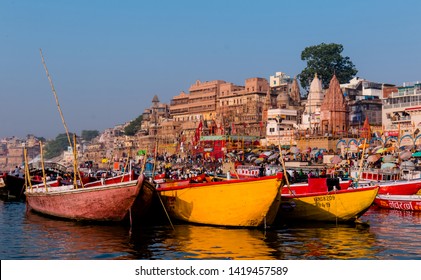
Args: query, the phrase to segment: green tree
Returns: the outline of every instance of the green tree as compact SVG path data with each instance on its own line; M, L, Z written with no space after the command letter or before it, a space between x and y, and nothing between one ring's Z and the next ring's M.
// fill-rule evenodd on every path
M307 90L316 73L322 80L323 88L327 88L333 75L335 74L340 83L347 83L356 75L358 71L348 56L342 56L343 46L339 44L332 43L328 44L322 43L318 45L307 47L301 52L301 60L306 61L307 62L307 66L298 76L301 86Z
M140 128L142 120L142 115L140 115L134 120L129 123L124 129L124 134L130 136L134 136L136 133Z
M46 159L50 159L56 157L60 155L66 150L69 145L68 139L66 134L64 132L63 134L59 134L55 139L50 141L46 143L45 148L45 157ZM74 134L70 133L70 139L72 143L72 147L73 145L73 135Z
M97 130L82 130L81 135L82 139L87 141L91 141L91 140L99 135L99 131Z
M38 140L44 143L46 142L46 138L44 137L36 137Z

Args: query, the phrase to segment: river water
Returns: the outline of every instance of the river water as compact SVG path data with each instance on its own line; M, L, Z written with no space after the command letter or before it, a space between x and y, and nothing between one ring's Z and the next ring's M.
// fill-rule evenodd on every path
M194 225L178 224L163 223L130 230L129 226L121 225L83 223L54 219L26 211L25 203L0 201L0 260L136 260L141 259L156 260L286 260L421 260L421 213L379 209L374 206L360 219L368 223L360 225L306 224L278 227L265 230L249 229L234 229Z

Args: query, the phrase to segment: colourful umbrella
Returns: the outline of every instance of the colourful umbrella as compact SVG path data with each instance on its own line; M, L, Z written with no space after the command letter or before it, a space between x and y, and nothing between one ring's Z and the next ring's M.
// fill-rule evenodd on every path
M300 149L298 147L294 146L290 148L290 152L294 154L300 153Z
M385 148L381 148L377 150L375 150L377 151L374 153L379 154L386 152L388 150Z
M331 163L336 164L338 164L343 161L342 160L338 155L334 155L336 156L333 156L330 160Z
M421 157L421 151L418 151L414 153L413 152L412 157Z
M374 153L378 153L376 152L384 147L381 146L376 146L378 147L374 147L371 152Z
M270 161L272 161L278 159L279 155L279 153L275 153L273 154L270 156L269 156L267 160Z
M138 150L137 155L146 155L146 150Z
M410 151L406 151L408 150L401 152L399 156L400 159L405 160L406 160L412 157L412 152Z
M367 144L362 143L364 144L360 144L359 147L358 145L359 149L365 149L369 147L369 144L365 143Z
M367 161L373 163L371 162L375 162L379 160L380 159L380 155L376 154L372 155L370 155L367 159Z
M382 160L386 163L395 161L397 159L393 156L391 155L388 155L384 156Z
M391 169L396 167L396 164L395 163L387 162L385 164L384 162L381 166L381 169Z

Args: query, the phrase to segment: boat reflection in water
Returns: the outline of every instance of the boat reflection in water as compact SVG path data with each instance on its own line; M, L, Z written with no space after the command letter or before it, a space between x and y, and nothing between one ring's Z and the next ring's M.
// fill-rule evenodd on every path
M303 259L312 260L318 260L323 259L327 260L336 259L377 259L378 248L376 245L376 235L370 232L369 226L355 226L339 224L340 225L316 224L308 224L275 231L271 231L267 233L267 241L269 245L277 250L277 259L301 260Z
M26 219L24 224L23 234L21 242L31 244L27 253L24 258L31 259L55 259L68 260L117 259L128 255L128 250L127 245L130 240L130 228L124 226L113 224L103 224L99 225L91 222L80 222L70 221L43 216L32 212L27 212Z
M350 260L354 259L365 260L397 260L420 259L421 247L417 241L421 233L421 212L413 212L371 208L361 217L361 221L368 221L370 226L362 224L350 225L346 224L302 223L286 227L281 226L264 230L258 229L244 229L193 225L189 224L175 224L173 229L167 220L160 224L133 228L131 232L128 226L112 224L100 224L62 220L42 216L32 212L25 213L25 203L0 202L0 216L3 222L0 226L2 233L0 259L30 260L57 259L63 260L136 259L161 260L202 260L209 259L230 260Z
M265 241L266 237L264 231L256 229L246 229L240 228L232 229L228 228L181 224L176 226L173 234L163 241L167 251L172 251L174 255L172 259L213 259L226 260L230 259L235 260L275 260L276 250L269 247Z

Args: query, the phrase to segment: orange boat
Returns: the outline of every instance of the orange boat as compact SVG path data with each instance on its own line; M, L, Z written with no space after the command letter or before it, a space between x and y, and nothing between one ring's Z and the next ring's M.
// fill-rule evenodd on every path
M191 223L203 224L221 226L246 227L261 227L272 224L275 219L279 206L280 201L279 196L283 176L280 172L277 176L270 176L258 178L231 180L226 180L218 182L198 183L193 183L186 186L162 187L157 189L158 194L162 197L165 207L172 218Z

